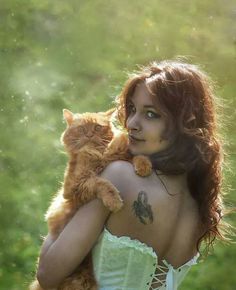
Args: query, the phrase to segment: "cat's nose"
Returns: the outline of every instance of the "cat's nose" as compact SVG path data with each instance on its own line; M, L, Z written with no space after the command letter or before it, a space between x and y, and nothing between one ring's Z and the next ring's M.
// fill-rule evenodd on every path
M91 132L87 133L86 132L86 137L87 137L91 138L93 135L93 133Z

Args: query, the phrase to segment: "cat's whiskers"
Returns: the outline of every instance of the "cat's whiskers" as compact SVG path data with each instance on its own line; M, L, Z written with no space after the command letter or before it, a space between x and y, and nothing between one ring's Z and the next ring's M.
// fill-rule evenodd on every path
M80 140L76 139L72 139L71 141L70 139L70 145L69 146L71 149L72 150L76 149L80 147L81 147Z

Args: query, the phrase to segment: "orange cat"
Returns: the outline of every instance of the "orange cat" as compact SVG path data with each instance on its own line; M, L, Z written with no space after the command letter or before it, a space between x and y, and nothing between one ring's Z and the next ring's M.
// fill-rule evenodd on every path
M125 160L132 161L136 172L141 176L145 176L151 174L151 162L144 156L136 156L132 158L127 149L128 141L126 134L120 132L114 136L114 130L111 124L110 117L114 110L113 109L106 112L77 114L74 114L68 110L63 110L64 117L67 123L67 127L61 138L69 157L69 162L65 173L63 186L54 199L47 212L46 217L50 234L56 239L65 226L75 213L79 207L95 198L100 198L106 207L114 212L120 210L123 204L118 191L110 182L100 177L99 174L111 161L118 160ZM56 290L93 290L97 289L97 285L93 273L91 256L89 254L82 263L70 277L66 278L64 282ZM30 286L30 290L43 290L36 279Z

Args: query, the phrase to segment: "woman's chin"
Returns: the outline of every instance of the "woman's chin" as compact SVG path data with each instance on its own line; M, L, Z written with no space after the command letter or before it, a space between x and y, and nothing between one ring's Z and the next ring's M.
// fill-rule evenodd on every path
M134 156L137 155L141 155L145 154L143 152L139 152L141 151L136 149L138 148L134 148L133 146L128 146L128 148L129 152Z

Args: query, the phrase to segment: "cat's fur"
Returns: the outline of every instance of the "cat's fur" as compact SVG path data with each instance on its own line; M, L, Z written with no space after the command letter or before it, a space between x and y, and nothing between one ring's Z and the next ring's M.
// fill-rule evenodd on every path
M105 206L114 212L120 210L123 204L118 191L110 182L100 177L99 174L109 163L115 160L125 160L132 161L136 172L141 176L145 176L151 174L151 163L145 156L137 156L132 159L127 149L128 141L125 133L121 133L114 135L110 120L110 116L114 110L110 110L106 112L94 113L74 114L67 110L63 110L64 116L67 123L67 127L61 138L69 157L69 162L64 177L64 184L54 199L47 212L46 217L50 234L56 239L65 226L75 213L79 207L97 197L101 199ZM98 288L94 277L91 256L89 254L71 276L67 278L56 290L94 290ZM30 286L30 290L43 290L36 279Z

